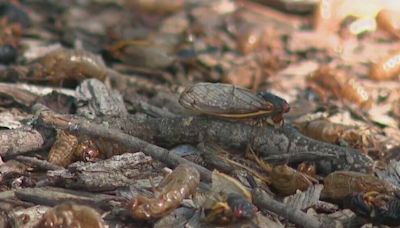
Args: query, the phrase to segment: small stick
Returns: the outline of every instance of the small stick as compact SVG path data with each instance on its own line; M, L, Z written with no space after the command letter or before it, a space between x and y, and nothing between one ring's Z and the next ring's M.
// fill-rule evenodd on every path
M63 167L47 162L49 161L39 159L34 157L22 156L18 156L14 159L21 162L28 163L33 165L41 169L46 170L57 170L64 169Z
M44 187L42 188L27 188L19 189L15 191L15 196L22 201L49 206L54 206L61 203L71 201L83 204L99 206L112 206L108 203L112 200L116 200L118 198L109 195L96 193L97 194L82 191L72 190L68 190L60 188L50 187Z

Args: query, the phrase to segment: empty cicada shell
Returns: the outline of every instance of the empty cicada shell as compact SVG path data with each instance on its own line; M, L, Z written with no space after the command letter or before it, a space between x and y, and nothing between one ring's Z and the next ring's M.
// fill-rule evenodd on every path
M303 191L307 189L312 185L318 183L318 181L312 177L302 173L286 165L278 165L274 166L270 174L271 184L272 187L277 190L277 194L278 193L285 196L295 194L297 189Z
M150 198L140 195L136 197L129 203L128 208L132 217L139 220L148 220L163 217L178 207L184 199L195 193L200 181L200 174L195 168L187 164L182 164L175 168L173 172L163 179L156 189L159 196L154 198Z
M7 44L15 48L17 48L20 44L20 39L22 32L22 27L20 23L15 23L3 17L2 17L0 21L0 45L4 45Z
M302 133L309 137L322 141L332 143L338 143L341 138L341 136L345 130L349 129L349 127L341 124L332 123L332 122L325 118L320 118L322 119L317 119L309 121L296 121L295 125L298 127L301 132Z
M357 172L347 171L335 171L324 178L324 188L322 192L323 196L335 200L339 200L355 192L363 192L374 191L389 194L394 192L394 188L387 182L376 177L375 176Z
M381 9L383 4L382 1L373 1L355 0L351 1L345 0L320 0L318 5L315 11L314 23L316 31L331 32L336 32L339 28L341 22L346 18L350 16L357 18L371 18L375 16L377 12Z
M141 11L141 12L145 12L150 14L163 15L173 13L183 8L185 1L183 0L177 0L173 1L165 0L127 0L129 1L125 1L128 6L134 9L137 9Z
M237 46L238 50L245 54L247 54L252 52L256 50L261 46L262 40L264 36L263 35L262 29L258 26L250 25L245 25L247 26L243 26L239 27L236 36Z
M332 122L328 119L324 118L320 118L312 120L304 120L304 121L300 119L295 122L296 127L305 135L312 138L322 141L330 143L337 144L344 142L348 143L353 148L361 149L366 152L374 147L375 143L373 138L369 130L358 127L350 126Z
M60 228L81 227L102 228L106 227L104 222L99 213L95 210L87 206L80 205L72 203L65 203L48 210L43 216L35 228Z
M253 90L253 91L257 90L259 86L265 79L267 75L263 73L263 69L258 62L254 59L247 59L242 62L236 62L234 66L227 70L223 77L223 82L236 85Z
M36 60L30 64L30 71L26 79L36 81L43 81L55 83L60 83L66 81L79 81L88 78L95 78L101 80L105 80L107 73L107 69L102 60L97 56L85 50L79 50L59 49L49 53L46 55Z
M281 126L283 123L283 114L288 112L290 108L287 102L283 99L270 93L264 92L257 94L255 94L248 90L234 85L219 83L198 83L188 88L180 95L179 103L186 108L199 113L230 119L258 118L265 119L269 123L276 126Z
M315 162L303 162L299 164L297 168L298 171L307 175L311 177L316 177L316 166Z
M383 9L377 14L376 19L379 28L396 38L400 38L400 13L398 12L387 9Z
M346 101L354 103L362 108L368 108L372 105L372 101L370 96L362 85L356 79L351 77L347 75L343 72L332 68L328 66L322 66L313 73L307 80L311 88L315 89L316 92L328 91L328 95L332 95L337 98L342 99ZM322 98L326 98L328 96L325 94L320 94Z
M103 158L105 153L103 153L104 149L97 146L94 141L86 137L82 136L76 136L66 131L60 131L57 133L57 137L49 153L48 158L49 162L60 166L65 167L76 161L83 161L92 162ZM110 142L105 140L101 145L111 144Z
M237 49L241 52L245 54L262 50L282 50L282 45L281 40L278 32L274 28L268 27L264 25L251 23L243 23L238 26L236 33L236 37Z
M57 137L49 153L48 157L48 161L51 163L64 167L68 166L70 164L75 161L74 152L74 151L78 145L78 139L76 136L65 131L60 131L58 132L57 133Z
M114 58L118 59L128 65L135 67L147 68L152 69L157 69L164 68L169 66L175 61L175 57L170 53L172 48L165 44L159 44L155 41L149 40L124 40L117 43L110 48L110 53Z
M344 203L346 207L350 209L358 215L365 218L371 222L381 224L392 226L396 226L400 225L400 200L396 197L391 195L383 194L378 192L372 191L373 192L359 193L354 193L350 196L346 198Z
M340 23L344 16L341 11L342 0L336 1L325 0L321 0L316 8L314 16L314 28L318 31L323 31L336 32L339 28Z
M394 78L398 76L400 72L400 52L396 52L394 53L389 55L375 63L371 66L369 77L374 80L389 80Z
M375 32L377 28L377 24L375 18L373 17L364 17L358 18L352 15L349 15L343 19L340 25L340 28L338 33L341 38L344 39L348 39L355 36L363 35L363 34Z

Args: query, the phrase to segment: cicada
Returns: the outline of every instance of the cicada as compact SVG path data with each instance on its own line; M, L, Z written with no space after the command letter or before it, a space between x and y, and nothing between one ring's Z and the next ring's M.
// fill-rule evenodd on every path
M256 94L246 89L235 86L235 85L219 83L198 83L187 88L181 95L178 102L184 107L195 112L208 115L229 119L249 119L264 120L268 123L276 127L280 127L284 124L283 114L289 112L290 108L289 104L282 98L268 92L260 92Z
M375 191L370 191L372 192L360 193L361 192L351 194L350 196L345 199L346 200L345 204L354 212L358 215L365 218L374 223L383 224L392 226L396 226L400 225L400 201L397 197L390 195L380 193Z
M207 198L202 206L205 212L205 216L204 220L208 223L212 224L227 225L242 220L251 220L255 215L258 209L249 201L241 194L232 193L228 194L224 194L220 192L211 192L206 195Z
M258 209L253 205L251 192L237 180L226 174L214 170L212 174L212 182L211 191L196 194L193 200L195 204L204 210L205 214L204 221L211 224L228 225L240 221L251 220L255 215Z

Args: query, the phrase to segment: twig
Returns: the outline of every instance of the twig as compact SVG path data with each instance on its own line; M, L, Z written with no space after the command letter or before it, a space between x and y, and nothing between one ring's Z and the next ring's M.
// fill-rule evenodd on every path
M66 116L53 113L50 111L43 111L43 105L36 105L35 110L41 109L39 118L46 124L58 128L88 135L94 137L101 137L112 140L119 143L132 150L141 151L147 155L151 156L152 158L164 163L171 167L175 167L180 164L187 163L196 168L200 173L202 179L206 181L211 181L211 173L208 169L189 161L173 153L171 153L166 149L160 147L149 143L136 137L125 134L118 130L107 128L97 124L89 123L88 121L77 119L73 119Z
M257 188L252 191L253 197L253 201L258 208L262 209L267 210L275 213L285 218L294 223L303 227L313 228L317 228L321 227L320 222L315 218L301 211L296 209L277 201L272 198L266 193L262 190Z
M336 157L335 155L331 154L325 154L314 152L303 152L305 153L293 154L285 154L273 155L266 157L268 158L263 159L272 163L280 162L284 161L290 163L294 163L300 161L311 161L316 160L331 159Z
M81 191L69 190L59 188L49 187L45 187L43 188L28 188L20 189L16 190L15 195L20 200L48 206L54 206L61 203L66 202L72 201L89 205L92 205L104 208L105 207L110 207L111 200L115 200L118 198L111 196L97 193L97 194L90 193Z
M39 159L34 157L22 156L18 156L14 159L21 162L28 163L33 165L41 169L46 170L60 170L64 169L63 167L50 163L47 161Z
M52 93L53 91L57 91L59 93L71 96L75 96L75 91L70 89L53 87L35 85L23 83L0 83L0 88L5 88L7 87L13 90L18 90L27 91L37 97L38 96L43 96Z

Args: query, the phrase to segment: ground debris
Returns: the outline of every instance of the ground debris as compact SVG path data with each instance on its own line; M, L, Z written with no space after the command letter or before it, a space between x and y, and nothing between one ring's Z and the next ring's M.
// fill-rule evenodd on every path
M68 188L81 189L88 191L100 191L113 190L119 187L128 186L134 184L136 180L135 177L138 176L144 177L144 172L151 174L151 158L140 152L135 154L129 153L112 157L112 158L94 163L90 163L78 162L70 165L67 169L51 171L47 172L47 176L51 182L55 181L56 185L61 185Z
M114 0L30 1L14 0L0 4L0 227L70 226L111 227L312 227L359 227L394 226L399 224L400 95L399 91L400 5L397 0L201 0ZM86 214L93 219L81 219Z

